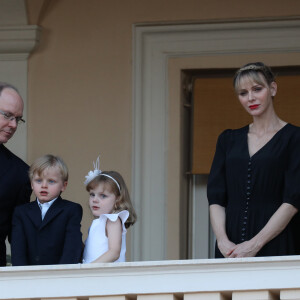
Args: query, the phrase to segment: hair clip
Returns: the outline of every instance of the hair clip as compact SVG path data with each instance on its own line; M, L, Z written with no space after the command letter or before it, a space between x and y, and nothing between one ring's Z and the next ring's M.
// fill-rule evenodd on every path
M107 174L103 173L102 172L99 168L100 166L100 156L98 156L96 162L93 162L94 170L89 171L88 173L89 174L85 176L86 180L85 180L84 184L87 185L95 178L100 175L103 176L107 177L113 180L116 184L120 192L121 189L119 184L116 179L115 179L111 176Z
M253 71L261 70L262 68L262 66L257 66L259 65L250 64L252 65L248 65L243 67L238 70L240 72L242 72L248 70L255 70Z
M90 182L96 177L102 173L102 172L99 168L100 163L99 160L100 156L99 155L97 159L95 164L95 162L93 162L94 169L92 172L92 170L87 173L89 174L85 176L86 179L84 183L86 185Z

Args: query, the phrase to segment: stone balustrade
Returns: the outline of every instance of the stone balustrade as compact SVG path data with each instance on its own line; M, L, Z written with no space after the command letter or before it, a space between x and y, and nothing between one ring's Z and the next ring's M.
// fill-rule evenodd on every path
M184 260L174 261L156 261L101 264L44 266L10 267L0 268L0 299L39 299L44 300L48 299L85 300L153 300L235 300L273 300L277 299L292 300L300 299L300 256L287 256L285 257L251 258L233 259Z

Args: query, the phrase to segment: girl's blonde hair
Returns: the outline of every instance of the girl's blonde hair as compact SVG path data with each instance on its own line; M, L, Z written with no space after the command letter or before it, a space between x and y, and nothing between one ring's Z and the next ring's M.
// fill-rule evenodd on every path
M137 217L135 211L131 202L129 193L127 187L123 178L119 172L113 171L103 171L87 184L86 189L88 192L92 189L95 189L102 182L117 198L116 204L114 209L112 213L117 213L123 210L128 210L129 216L125 224L125 227L128 228L136 222ZM106 174L114 178L118 182L120 189L118 187L116 183L110 178L104 175Z

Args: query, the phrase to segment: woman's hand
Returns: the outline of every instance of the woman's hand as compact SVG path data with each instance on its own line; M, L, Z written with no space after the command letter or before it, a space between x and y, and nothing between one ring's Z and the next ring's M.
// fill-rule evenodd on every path
M277 210L270 219L260 232L250 240L237 245L233 252L231 253L229 257L254 257L262 248L265 245L270 241L281 233L286 227L294 215L297 213L298 209L292 205L287 203L283 203Z
M214 205L210 205L210 217L213 230L216 236L218 248L224 257L228 257L234 250L236 248L236 244L235 244L229 240L226 233L225 224L225 208L219 205L215 204Z
M225 239L223 240L217 241L218 247L220 251L225 258L230 257L230 256L235 249L236 249L237 245L230 241L231 240Z
M228 257L230 258L245 257L254 257L259 252L260 248L260 246L252 240L248 241L246 241L240 244L236 245L235 249L234 249Z

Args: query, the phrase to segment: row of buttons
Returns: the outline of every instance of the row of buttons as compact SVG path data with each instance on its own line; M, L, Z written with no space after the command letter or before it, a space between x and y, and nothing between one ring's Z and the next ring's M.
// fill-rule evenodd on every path
M241 234L241 242L245 241L246 230L246 226L248 221L248 210L251 193L251 173L252 169L251 167L252 163L251 162L251 158L249 158L247 173L247 177L246 194L246 198L244 214L243 220L243 224Z

